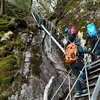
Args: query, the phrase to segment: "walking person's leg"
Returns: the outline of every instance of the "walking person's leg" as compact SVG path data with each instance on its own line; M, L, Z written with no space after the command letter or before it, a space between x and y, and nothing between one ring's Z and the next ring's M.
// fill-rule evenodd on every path
M78 63L72 63L74 64L70 64L72 65L70 66L73 72L73 73L76 77L77 79L80 73L79 69L76 68L78 67L76 67ZM76 83L76 91L77 91L76 95L80 95L84 93L82 90L81 84L78 80Z

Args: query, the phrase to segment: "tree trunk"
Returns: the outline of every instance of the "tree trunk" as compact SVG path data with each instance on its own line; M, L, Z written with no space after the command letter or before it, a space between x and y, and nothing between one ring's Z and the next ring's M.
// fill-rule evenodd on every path
M0 9L0 15L1 17L4 13L4 4L5 0L0 0L1 3L0 4L1 4Z

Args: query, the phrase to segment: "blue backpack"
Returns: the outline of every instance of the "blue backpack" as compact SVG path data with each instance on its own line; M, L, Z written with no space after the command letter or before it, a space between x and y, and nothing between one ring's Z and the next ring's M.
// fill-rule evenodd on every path
M94 23L90 23L92 24L89 24L85 27L87 27L87 32L90 38L91 37L97 36L98 32Z

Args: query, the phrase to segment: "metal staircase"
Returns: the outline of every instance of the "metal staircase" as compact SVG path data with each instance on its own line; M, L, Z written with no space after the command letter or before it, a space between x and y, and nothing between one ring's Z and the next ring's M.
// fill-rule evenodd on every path
M76 96L75 94L74 99L74 100L78 100L76 99L84 97L84 100L90 93L90 99L89 100L99 100L100 98L98 99L97 98L98 94L100 90L100 60L99 60L95 62L90 65L91 67L86 66L88 67L89 75L88 73L88 78L89 86L88 84L90 92L89 94L87 93L80 96ZM83 87L83 91L86 90L87 90L87 86L85 87Z
M76 80L72 87L71 87L69 83L69 92L66 97L65 100L84 100L84 99L88 100L100 100L100 98L98 99L98 95L100 90L100 60L99 60L97 61L96 61L86 65L85 63L85 65L81 72L80 73L79 77ZM55 26L42 16L40 15L36 12L32 13L34 12L31 12L32 17L36 24L37 28L38 28L45 31L51 38L64 54L65 49L64 51L64 45L62 41L62 39L66 39L66 41L68 41L68 37L67 39L66 36L63 35L59 29L60 28L56 28ZM75 94L74 98L71 97L71 93L75 86L77 81L81 74L84 69L85 69L86 73L86 80L87 86L84 87L83 85L83 91L87 91L85 92L87 93L80 96L76 96ZM53 100L62 86L63 84L70 76L71 71L70 71L61 84L58 88L56 92L55 92L53 96L50 100ZM60 33L58 34L62 36L57 36L58 35L54 34L55 32L56 30L56 33ZM87 76L87 71L89 71L89 73ZM64 38L59 38L59 37L63 37ZM85 98L83 99L79 99L81 98ZM70 79L69 82L70 84Z

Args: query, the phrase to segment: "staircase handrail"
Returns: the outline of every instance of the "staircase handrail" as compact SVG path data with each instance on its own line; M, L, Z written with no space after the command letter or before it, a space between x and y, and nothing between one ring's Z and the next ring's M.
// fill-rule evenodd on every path
M73 85L71 89L65 99L66 100L67 100L75 86L81 75L86 66L87 65L85 65L82 70L81 70L79 75Z
M60 45L50 33L42 24L41 26L45 31L52 39L62 51L64 53L65 52L64 48Z
M88 75L87 68L85 67L86 79L86 83L88 92L88 96L89 100L91 100L90 97L90 92L88 79Z
M66 100L67 100L75 86L80 76L85 68L89 67L89 66L99 62L100 60L98 60L88 65L85 64L85 65L77 78L71 89L65 99Z
M71 41L68 39L68 37L66 37L64 34L62 34L62 31L56 26L53 23L47 20L46 18L44 18L44 16L40 16L48 22L48 24L52 26L52 28L55 28L57 32L58 32L67 40L71 43ZM36 21L40 27L42 24L41 22L40 25L39 24L38 21ZM31 12L32 16L34 15L32 14L33 12ZM35 13L39 16L36 12ZM37 19L35 18L35 19ZM41 20L41 18L40 19ZM40 12L41 13L41 12ZM42 14L41 14L42 15Z
M53 100L56 95L66 80L72 71L71 69L64 79L61 84L56 91L50 100Z
M97 100L97 97L100 90L100 75L99 75L96 86L95 87L92 94L91 99L92 100Z

